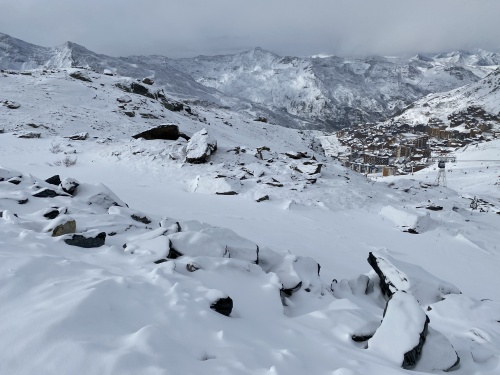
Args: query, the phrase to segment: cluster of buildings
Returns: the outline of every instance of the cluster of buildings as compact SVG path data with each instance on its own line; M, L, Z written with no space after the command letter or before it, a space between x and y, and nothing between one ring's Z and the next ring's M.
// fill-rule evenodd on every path
M338 159L342 161L344 165L360 173L368 174L373 173L383 173L383 175L406 174L414 172L424 168L440 157L450 156L452 152L459 148L475 142L477 143L487 141L493 138L500 138L500 131L494 124L500 123L500 119L483 111L480 107L471 106L465 110L449 116L450 126L436 118L430 118L427 124L411 125L395 121L375 125L368 124L342 130L336 133L338 140L346 151L338 154Z

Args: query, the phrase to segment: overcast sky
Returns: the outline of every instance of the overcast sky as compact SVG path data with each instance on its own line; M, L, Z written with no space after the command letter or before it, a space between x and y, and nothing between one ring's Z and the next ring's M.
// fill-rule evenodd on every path
M203 54L208 55L237 52L259 46L282 55L296 55L303 56L321 53L343 55L389 55L418 52L433 52L475 48L500 49L500 0L199 0L0 0L0 32L43 46L55 46L69 40L85 46L96 52L118 56L138 54L160 54L172 57L187 57Z

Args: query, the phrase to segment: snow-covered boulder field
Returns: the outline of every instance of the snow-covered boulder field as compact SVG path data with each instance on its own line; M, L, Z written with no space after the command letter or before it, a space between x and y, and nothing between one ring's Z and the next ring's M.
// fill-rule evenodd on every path
M375 269L349 279L331 283L321 276L321 265L312 258L274 250L239 235L233 231L194 220L183 220L147 214L130 207L105 186L54 176L46 180L8 168L0 168L0 311L0 343L1 373L18 374L105 374L216 373L239 374L303 374L306 369L316 374L401 374L409 367L427 374L452 369L464 374L496 366L500 341L499 304L492 301L479 301L460 294L455 287L433 276L421 268L381 253L370 253L368 262Z

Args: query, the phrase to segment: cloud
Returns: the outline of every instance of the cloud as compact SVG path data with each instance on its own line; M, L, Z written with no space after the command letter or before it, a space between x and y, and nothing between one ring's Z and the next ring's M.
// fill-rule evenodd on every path
M320 53L345 55L392 54L445 51L478 47L489 49L500 47L500 0L251 0L84 0L0 0L0 31L30 42L47 46L54 46L70 40L97 52L114 55L161 54L173 57L230 53L258 46L286 55L310 55Z

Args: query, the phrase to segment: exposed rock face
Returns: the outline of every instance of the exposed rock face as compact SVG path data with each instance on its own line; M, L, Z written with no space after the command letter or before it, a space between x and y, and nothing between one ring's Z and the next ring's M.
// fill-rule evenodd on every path
M215 302L211 304L210 308L215 311L223 315L228 316L231 314L233 307L233 300L229 297L225 297L227 298L221 298L219 299Z
M414 367L421 356L423 346L427 335L428 329L429 319L426 315L416 299L410 294L403 292L396 292L388 302L384 311L384 317L382 323L373 336L368 342L368 349L386 359L406 369Z
M215 139L210 138L206 129L202 129L202 130L194 134L189 141L186 148L186 162L195 164L206 163L210 155L214 153L217 149L217 143Z
M146 140L158 140L156 139L165 140L176 140L180 137L186 138L190 139L187 136L179 132L179 129L177 125L165 124L166 125L161 125L155 128L150 129L133 136L133 138L137 139L142 138Z
M52 237L56 237L61 236L67 234L72 234L76 232L76 221L71 219L70 219L58 225L53 229L52 233Z
M442 300L444 295L451 294L460 294L460 290L451 284L434 276L418 266L395 259L388 255L377 252L369 252L368 262L376 272L380 279L380 286L383 293L389 297L398 291L403 291L414 295L421 305L425 306Z
M106 232L102 232L93 237L88 237L83 235L75 234L69 239L65 239L64 242L69 245L84 248L96 248L105 245Z

